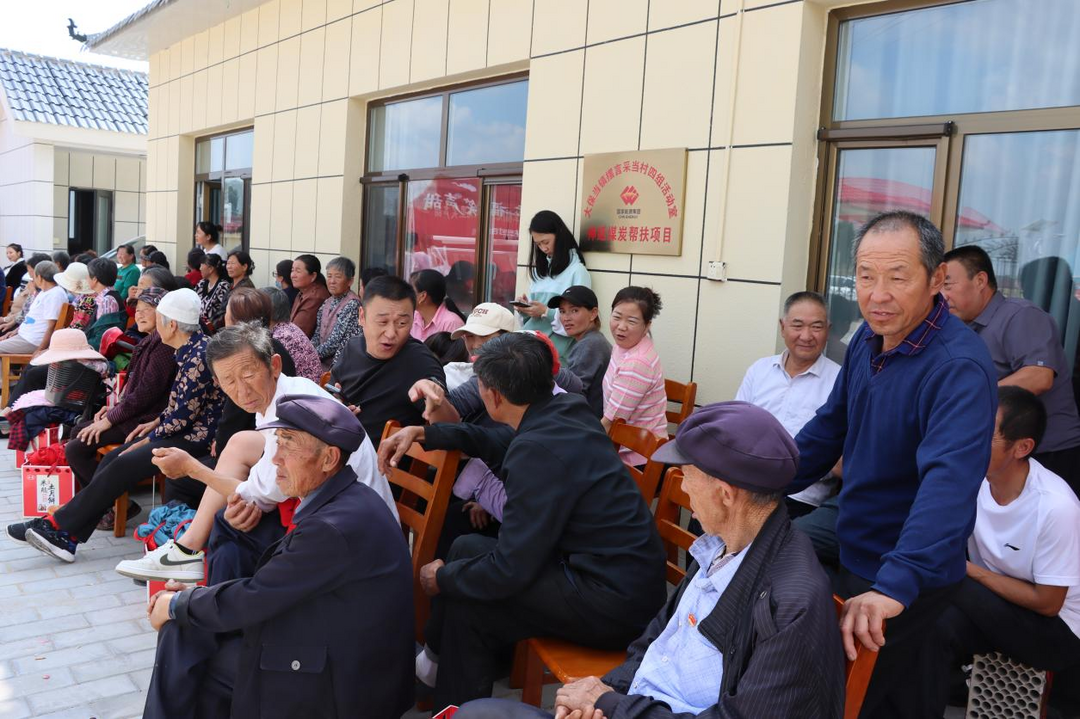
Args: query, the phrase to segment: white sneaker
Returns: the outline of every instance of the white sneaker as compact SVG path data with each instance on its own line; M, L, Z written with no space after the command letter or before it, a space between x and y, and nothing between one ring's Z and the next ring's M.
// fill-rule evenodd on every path
M204 580L204 552L200 551L192 555L187 554L179 549L172 539L163 545L138 559L121 561L116 567L116 571L121 575L135 579L149 580L165 580L172 579L183 582L198 582Z

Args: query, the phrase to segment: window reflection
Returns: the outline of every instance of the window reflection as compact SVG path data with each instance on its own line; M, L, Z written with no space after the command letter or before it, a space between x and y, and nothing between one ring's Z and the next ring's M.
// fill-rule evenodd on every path
M480 181L476 179L438 179L409 182L407 193L405 247L405 267L402 276L408 278L414 272L425 269L435 269L447 277L447 292L462 312L468 313L474 305L477 247L479 232L479 219Z
M934 166L936 150L932 147L841 149L833 210L829 268L826 288L831 325L826 355L841 363L850 338L862 323L855 290L853 250L855 235L864 223L880 212L902 209L929 216L931 208Z
M437 96L374 107L370 113L369 146L369 172L414 168L434 167L440 165L440 142L442 115L442 96Z
M527 80L455 93L450 96L447 155L446 165L470 165L491 162L521 162L524 156L525 128L528 85Z
M1075 0L978 0L844 21L840 29L834 119L851 120L983 112L1080 105L1080 53L1075 52L1075 39L1080 32L1080 3Z
M1067 357L1075 363L1080 335L1080 275L1080 162L1080 130L973 135L965 139L955 245L977 244L990 254L1002 293L1026 298L1049 312L1057 323Z
M396 244L398 225L398 205L400 193L398 184L390 185L372 185L367 188L364 216L364 268L382 267L391 275L398 275Z
M486 286L486 296L488 301L505 304L514 299L516 282L518 247L520 228L521 196L522 186L519 184L493 185L488 193L487 218L488 252Z

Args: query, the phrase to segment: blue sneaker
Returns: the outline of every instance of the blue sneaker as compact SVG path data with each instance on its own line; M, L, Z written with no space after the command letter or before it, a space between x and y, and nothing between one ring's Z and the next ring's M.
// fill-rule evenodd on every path
M43 527L31 527L26 532L26 541L34 548L46 554L68 563L74 562L77 545L70 538L67 532L55 529L50 525Z

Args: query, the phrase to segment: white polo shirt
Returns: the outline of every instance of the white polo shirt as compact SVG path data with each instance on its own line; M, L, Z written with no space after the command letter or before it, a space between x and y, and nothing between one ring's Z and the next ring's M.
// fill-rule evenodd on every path
M747 371L736 395L735 400L749 402L770 412L784 427L793 438L828 399L841 366L822 354L810 368L795 377L790 377L784 368L788 354L786 350L782 354L763 358L754 363ZM821 480L790 498L812 505L818 506L831 495L835 482L831 480Z
M247 480L238 485L236 491L245 500L254 502L262 511L271 511L277 504L285 499L276 482L276 468L272 462L277 446L275 430L261 430L266 443L263 455L251 469ZM388 482L378 469L377 455L369 438L365 436L361 446L349 457L348 466L356 473L358 480L372 488L385 502L395 519L399 519L394 499ZM276 403L281 396L289 394L311 395L333 399L330 394L310 380L300 377L290 377L283 374L279 376L273 400L265 413L256 413L256 429L277 420Z
M977 498L977 515L974 530L967 543L971 562L993 572L1036 584L1070 588L1058 616L1080 637L1080 501L1066 482L1034 459L1030 459L1029 473L1021 495L1005 506L999 505L992 495L989 481L984 479Z

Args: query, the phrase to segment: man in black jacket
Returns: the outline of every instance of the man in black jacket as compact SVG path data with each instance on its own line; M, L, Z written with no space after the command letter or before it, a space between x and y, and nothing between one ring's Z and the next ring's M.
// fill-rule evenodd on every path
M844 708L844 663L839 630L828 583L807 537L791 527L782 494L794 475L799 451L782 425L765 410L744 402L726 402L703 407L681 425L675 440L656 451L653 460L684 466L683 487L705 532L689 549L694 560L682 584L639 639L630 646L626 661L603 678L587 677L560 688L555 709L562 717L577 712L590 719L598 709L608 719L645 719L755 717L840 717ZM522 719L551 716L535 708L498 699L467 704L457 715L460 719Z
M363 443L365 434L354 414L333 399L308 395L283 395L277 402L277 419L262 429L277 429L277 482L283 494L300 499L287 534L265 552L253 577L175 592L181 585L170 584L152 598L148 610L151 625L161 633L144 716L155 719L166 717L363 717L367 719L398 719L412 702L413 622L411 561L399 526L376 491L358 481L346 461Z
M557 636L596 648L621 649L637 636L665 599L665 554L646 504L583 397L572 394L552 395L553 356L547 344L535 336L513 333L492 340L483 345L473 368L489 415L504 426L492 428L461 424L406 428L382 444L379 463L394 465L415 440L432 449L458 448L504 470L507 497L499 538L468 535L455 540L445 565L440 559L420 569L423 590L435 599L425 634L427 646L417 657L418 678L435 688L435 705L440 707L490 695L503 658L518 640L533 636Z

